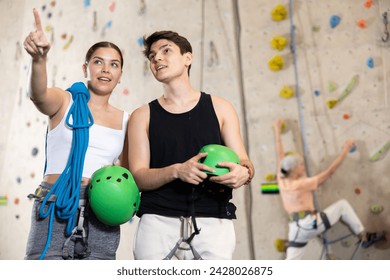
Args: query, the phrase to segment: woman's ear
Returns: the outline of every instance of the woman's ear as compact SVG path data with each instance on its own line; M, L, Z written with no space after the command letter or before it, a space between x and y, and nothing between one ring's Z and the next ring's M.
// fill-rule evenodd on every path
M83 64L82 67L82 69L84 73L84 76L86 79L88 74L87 73L87 68L86 64Z

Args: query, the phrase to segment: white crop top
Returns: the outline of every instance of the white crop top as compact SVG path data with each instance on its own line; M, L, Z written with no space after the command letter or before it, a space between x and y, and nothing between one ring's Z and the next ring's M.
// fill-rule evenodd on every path
M116 163L122 151L125 137L128 118L128 114L123 111L122 129L118 130L94 124L89 128L89 142L85 157L83 173L82 177L90 178L95 171L102 167ZM45 175L52 174L61 174L64 170L67 164L71 148L73 131L67 126L65 121L69 110L73 102L72 98L65 113L60 123L53 129L48 131L46 142L46 168Z

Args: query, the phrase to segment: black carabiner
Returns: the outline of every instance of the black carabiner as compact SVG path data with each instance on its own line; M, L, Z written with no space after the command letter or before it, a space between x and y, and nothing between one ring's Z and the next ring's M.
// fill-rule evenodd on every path
M384 12L382 16L383 17L384 29L384 34L381 39L382 39L383 42L387 42L389 40L390 34L388 28L388 23L387 12Z

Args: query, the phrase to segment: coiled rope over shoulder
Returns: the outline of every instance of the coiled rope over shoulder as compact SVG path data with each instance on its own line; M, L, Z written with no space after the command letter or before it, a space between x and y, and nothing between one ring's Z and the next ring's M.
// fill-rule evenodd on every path
M83 82L76 82L66 91L70 91L72 95L73 103L66 118L66 125L70 127L73 133L71 150L69 156L67 164L61 175L53 186L43 200L39 210L40 217L44 219L50 215L48 235L45 247L39 259L43 259L50 245L51 240L54 215L63 220L67 221L65 234L69 236L76 225L77 213L80 196L80 188L83 172L85 155L88 147L89 139L89 129L94 123L93 117L89 109L87 104L90 98L89 92ZM48 200L53 196L56 198L55 201Z

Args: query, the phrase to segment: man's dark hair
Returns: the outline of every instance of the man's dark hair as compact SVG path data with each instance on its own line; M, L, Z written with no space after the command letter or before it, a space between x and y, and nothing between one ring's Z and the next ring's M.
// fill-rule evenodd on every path
M188 40L184 37L173 31L157 31L147 37L145 35L143 38L144 50L143 52L145 56L149 59L152 44L157 41L163 39L165 39L174 43L178 46L182 55L188 52L192 53L192 47ZM189 76L190 72L191 65L189 65L188 70L188 74Z

